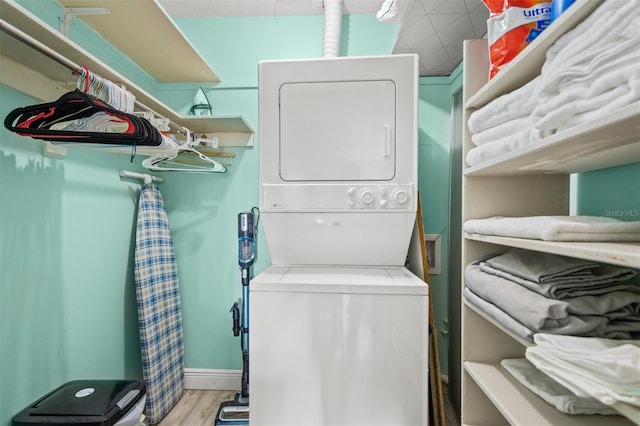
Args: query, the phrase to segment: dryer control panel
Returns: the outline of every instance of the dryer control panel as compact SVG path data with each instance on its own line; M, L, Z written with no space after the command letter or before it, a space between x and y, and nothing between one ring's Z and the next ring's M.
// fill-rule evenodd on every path
M346 190L349 197L348 206L353 209L359 208L376 209L408 209L412 204L412 196L411 189L401 185L386 185L382 186L366 185L353 185Z
M365 183L343 184L335 184L330 186L323 184L306 184L266 185L262 186L263 211L350 211L354 210L365 211L395 210L408 211L415 210L416 206L415 202L416 194L415 186L410 184L374 184L367 182Z

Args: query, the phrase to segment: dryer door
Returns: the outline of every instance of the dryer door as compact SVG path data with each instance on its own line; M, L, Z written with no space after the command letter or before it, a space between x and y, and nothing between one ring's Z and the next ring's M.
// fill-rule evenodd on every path
M396 171L395 159L396 109L396 85L390 80L372 81L312 82L282 84L280 88L280 175L284 181L387 181L394 178Z

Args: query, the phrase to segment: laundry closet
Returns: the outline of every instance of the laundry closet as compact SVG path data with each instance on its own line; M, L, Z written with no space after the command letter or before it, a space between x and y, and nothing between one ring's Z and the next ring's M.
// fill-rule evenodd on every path
M140 104L168 118L179 139L182 126L209 140L217 139L219 156L210 156L227 167L225 172L184 173L156 171L145 168L142 162L152 156L144 145L111 151L89 147L52 145L2 128L2 187L3 283L15 283L2 286L2 425L8 424L14 414L55 387L76 377L140 379L142 367L137 319L134 262L137 204L143 180L120 175L122 170L161 176L165 181L154 183L162 194L173 237L180 284L185 348L185 387L237 387L241 362L238 340L233 337L229 308L240 296L236 221L237 213L258 205L257 94L257 63L217 69L216 64L237 57L232 51L219 59L210 52L206 60L196 52L205 50L207 35L194 36L171 51L161 47L173 45L177 31L160 32L147 41L136 23L151 17L157 25L166 24L155 10L110 10L110 29L90 23L101 15L71 16L67 30L72 42L62 36L63 5L56 2L2 2L2 118L15 109L52 102L77 87L82 64L101 77L124 84ZM379 45L381 38L392 40L393 27L381 27L373 40L366 34L378 25L373 17L351 19L352 39L349 46L362 54L378 55L389 51L389 42ZM266 53L257 49L253 56L277 57L282 48L282 27L300 31L299 23L285 18L274 22L256 20L272 38ZM318 57L316 34L305 29L290 54ZM198 88L206 90L214 113L212 117L188 116ZM256 259L253 268L256 275L272 262L260 226L256 240ZM55 46L51 53L39 54L28 45L40 41ZM139 52L124 52L132 39L140 39ZM305 19L322 33L322 16ZM157 47L150 64L142 64L150 46ZM31 37L15 39L10 25ZM225 38L228 30L218 25L216 37ZM222 89L210 91L221 79ZM164 74L174 67L179 74Z
M0 0L0 109L3 120L15 109L54 101L84 84L82 66L136 95L136 110L153 110L180 142L192 138L206 159L183 146L171 172L150 146L101 148L48 143L0 127L0 426L10 426L12 415L64 382L81 378L141 379L143 370L136 298L135 259L138 203L145 175L160 177L152 182L162 195L175 250L183 327L185 389L239 389L242 361L239 341L233 334L230 307L241 298L237 214L259 206L262 195L274 200L283 194L262 189L258 63L263 60L314 59L321 57L322 18L318 16L243 18L182 18L173 23L154 1L115 2L104 17L97 1L91 14L65 14L63 8L76 6L72 0ZM437 269L432 268L428 293L432 303L442 373L461 424L640 424L640 408L626 402L615 404L611 417L568 415L560 412L519 383L501 363L505 359L523 359L528 348L535 346L529 331L506 325L486 311L464 283L478 271L470 266L516 249L572 258L637 271L640 267L638 242L565 243L485 234L465 222L497 216L576 215L616 218L630 223L640 219L640 131L638 103L593 118L571 130L569 138L552 134L549 140L484 162L467 163L468 157L485 160L486 151L476 150L469 124L470 116L499 97L522 88L539 74L551 45L590 16L603 1L577 0L556 26L541 34L536 46L490 80L486 40L466 40L464 61L447 76L418 78L416 176L409 179L421 196L425 233L440 249ZM311 264L315 255L332 256L330 264L340 263L341 252L313 244L326 233L337 232L337 221L295 221L305 239L303 251L289 250L297 234L273 236L273 229L287 229L289 218L272 214L280 207L274 206L256 228L253 276L269 271L258 280L258 315L266 319L258 328L259 368L270 364L285 372L291 358L276 359L264 337L272 323L288 323L287 305L316 293L318 269L280 269L284 263ZM391 54L398 31L393 25L381 25L374 17L354 15L345 19L349 26L340 50L343 56L376 56ZM403 262L382 257L375 258L375 284L361 292L386 293L389 281L406 284L398 310L427 296L410 277L376 267ZM387 373L398 367L407 379L416 370L411 386L398 385L394 406L414 410L413 401L398 401L428 390L414 358L402 358L390 348L384 355L394 359ZM322 149L300 163L294 145L284 181L324 173ZM403 344L425 338L422 320L408 308L394 321L376 323L377 328L407 326ZM376 207L382 199L396 207L414 202L412 187L381 189L374 187ZM366 245L375 244L378 232L395 245L392 225L378 229L366 219L351 237ZM344 201L366 211L371 184L344 186ZM279 317L269 317L268 301L296 281L305 285L277 301ZM340 365L355 377L365 370L357 360L345 358ZM358 294L366 282L337 282L327 274L328 285L350 287ZM320 306L309 297L296 311L302 317ZM290 87L289 97L303 100L313 88ZM271 396L267 374L260 374L258 394ZM277 409L255 402L262 416L277 416ZM297 336L278 334L283 346L295 346ZM383 98L392 85L385 81L373 90ZM313 369L313 352L295 367ZM358 403L353 387L334 387ZM352 298L353 306L375 306L376 301ZM309 402L292 387L283 396ZM352 180L347 167L339 167L340 180ZM320 327L323 342L338 338ZM305 343L319 343L314 335L304 335ZM378 170L388 178L384 163L373 165ZM202 117L196 110L206 93ZM385 394L372 392L383 406ZM305 321L292 328L302 334ZM427 395L424 409L429 410L432 395ZM324 402L339 404L335 394ZM280 246L271 254L267 242ZM294 139L305 129L292 129ZM307 196L311 205L321 196ZM354 251L363 246L342 247Z

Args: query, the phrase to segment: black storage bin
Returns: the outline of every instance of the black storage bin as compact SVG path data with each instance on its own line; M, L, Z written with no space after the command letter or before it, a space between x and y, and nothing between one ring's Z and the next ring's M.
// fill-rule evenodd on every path
M12 421L14 426L39 425L100 426L113 426L133 409L144 403L146 388L144 381L118 380L74 380L66 383L31 404L13 417Z

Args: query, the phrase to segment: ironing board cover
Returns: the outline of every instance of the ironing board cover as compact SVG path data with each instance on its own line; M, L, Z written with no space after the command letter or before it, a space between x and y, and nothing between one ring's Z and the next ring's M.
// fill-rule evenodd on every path
M147 387L146 414L149 423L154 424L159 422L177 402L181 397L184 389L183 334L177 270L174 249L162 198L158 188L153 184L144 184L139 198L136 235L135 260L135 277L143 372Z

